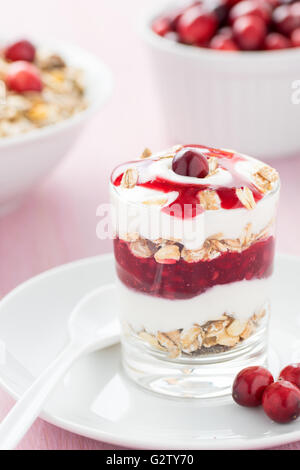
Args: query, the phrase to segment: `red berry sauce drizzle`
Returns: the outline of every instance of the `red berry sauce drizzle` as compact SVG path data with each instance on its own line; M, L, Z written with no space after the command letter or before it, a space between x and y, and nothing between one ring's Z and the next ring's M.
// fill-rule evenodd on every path
M200 295L215 285L222 285L244 280L261 279L268 278L273 273L273 266L275 246L274 237L259 241L241 253L229 252L221 254L218 258L208 261L200 261L193 263L188 263L183 258L173 264L158 264L154 257L145 259L136 257L130 250L130 244L117 238L114 242L115 256L117 264L117 272L120 279L126 286L137 291L159 297L171 299L188 299ZM232 176L231 184L227 186L201 185L177 183L157 177L153 180L141 183L137 182L140 186L166 193L176 191L179 195L176 201L168 207L161 209L173 217L194 217L202 212L197 195L201 190L212 189L219 193L222 209L235 209L243 207L236 195L236 189L247 186L252 190L255 200L259 201L263 197L256 187L237 173L234 169L236 162L246 160L241 156L221 150L217 150L201 146L189 146L185 148L197 148L205 152L208 157L217 157L219 161L219 167L229 171ZM146 166L153 163L153 158L134 163L141 175ZM117 169L112 178L112 182L116 187L121 184L123 174L116 176ZM177 208L185 205L191 205L192 211L181 210L179 215Z
M255 201L257 202L262 199L263 195L255 186L236 172L235 167L236 163L240 161L245 161L245 158L239 155L225 151L198 145L186 145L184 149L199 149L209 157L217 157L219 161L219 167L230 172L232 179L229 185L222 186L207 184L200 184L198 185L186 183L180 183L158 177L153 180L146 182L138 182L136 185L165 193L174 192L178 192L178 198L169 206L161 209L171 216L188 218L198 216L203 210L199 203L198 192L208 189L216 191L220 199L222 209L231 209L244 208L236 194L236 189L247 186L252 190ZM153 159L148 160L143 160L139 162L134 162L141 176L143 175L143 169L153 163ZM120 186L123 175L123 173L116 177L113 181L114 186ZM145 181L141 177L140 180ZM189 206L191 210L188 210Z

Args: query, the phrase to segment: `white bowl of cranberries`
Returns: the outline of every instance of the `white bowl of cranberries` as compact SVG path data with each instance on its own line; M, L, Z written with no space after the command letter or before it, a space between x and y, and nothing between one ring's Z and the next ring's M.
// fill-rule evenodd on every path
M300 155L299 125L300 108L300 0L200 0L175 3L148 15L143 26L143 34L150 48L161 94L161 100L166 113L166 123L170 140L178 142L204 141L219 146L234 148L261 158L276 158Z
M89 117L104 104L112 90L112 77L107 67L91 54L75 46L64 43L51 41L51 43L25 39L1 41L0 62L1 101L0 108L0 215L13 209L20 201L33 184L46 175L57 164L73 145Z

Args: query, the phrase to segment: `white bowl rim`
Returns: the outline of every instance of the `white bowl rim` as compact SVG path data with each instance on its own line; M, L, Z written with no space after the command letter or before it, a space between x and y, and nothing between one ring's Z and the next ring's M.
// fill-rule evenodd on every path
M42 140L50 136L64 131L82 122L93 115L98 109L108 101L112 93L114 82L112 72L106 64L94 54L75 44L64 41L46 39L44 40L40 38L37 40L33 38L34 42L50 48L55 51L59 52L61 50L76 50L79 54L88 58L96 65L94 71L99 74L100 78L101 93L92 100L88 105L86 109L76 114L69 118L55 124L49 125L42 128L32 130L26 133L21 133L17 135L0 138L0 150L12 146L17 146L34 141ZM26 38L31 40L32 37Z
M144 14L139 28L142 35L149 44L166 52L201 60L205 59L213 61L217 60L221 60L228 65L228 62L250 62L254 66L254 62L278 64L282 65L283 60L290 62L291 60L295 61L300 59L300 47L281 50L269 51L222 51L188 45L169 40L156 34L152 29L151 25L156 18L173 7L176 8L176 3L169 2L163 6L150 9Z

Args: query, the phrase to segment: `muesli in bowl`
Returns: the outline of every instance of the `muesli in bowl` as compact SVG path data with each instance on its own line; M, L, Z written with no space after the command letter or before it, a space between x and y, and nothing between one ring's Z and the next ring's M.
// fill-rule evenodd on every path
M112 200L115 210L115 256L119 284L120 312L123 329L124 368L135 381L152 390L176 396L210 397L221 395L230 389L235 371L250 363L260 365L266 363L267 332L269 313L270 287L273 271L275 244L274 226L280 187L278 172L256 159L231 151L193 145L172 149L146 158L122 165L113 172L111 183Z
M85 94L84 71L67 63L61 55L55 52L46 52L29 41L23 40L9 44L2 50L0 60L0 79L3 85L4 91L0 108L0 138L14 136L61 122L86 109L88 105Z

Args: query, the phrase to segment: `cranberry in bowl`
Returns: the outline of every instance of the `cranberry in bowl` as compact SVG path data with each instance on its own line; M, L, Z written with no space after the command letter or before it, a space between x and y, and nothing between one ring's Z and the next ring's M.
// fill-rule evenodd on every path
M224 0L203 0L196 2L172 2L167 8L148 13L142 25L142 34L149 49L164 111L166 128L170 142L202 141L229 148L238 148L243 152L264 159L294 156L299 154L298 124L300 117L299 95L300 57L300 14L300 0L288 5L284 2L265 0L242 0L235 2Z
M1 95L0 116L0 215L13 210L23 199L24 194L38 181L53 169L70 149L89 118L106 102L112 91L112 79L110 71L98 58L76 46L56 41L43 41L39 39L14 39L6 38L0 40L1 47L0 62Z
M126 372L134 381L151 390L168 395L183 397L214 397L230 393L233 379L239 370L250 365L263 366L266 361L267 332L270 309L270 287L274 266L275 234L274 229L280 186L278 173L271 167L255 159L235 152L198 145L176 146L151 156L145 152L142 159L123 164L114 170L110 184L114 215L114 247L118 282L119 308L123 331L123 361Z

